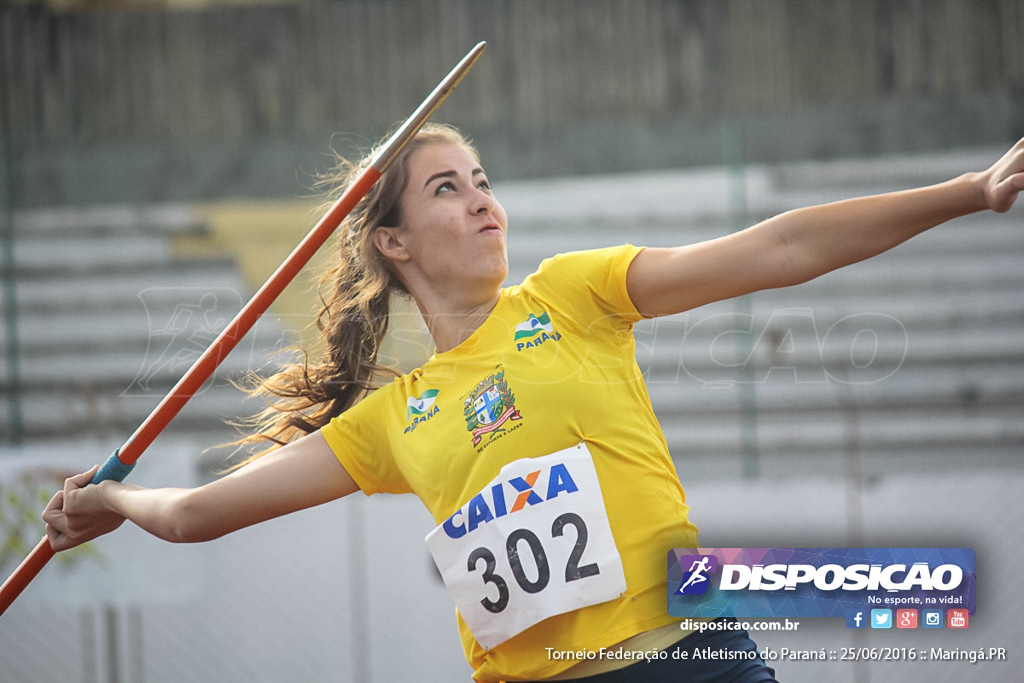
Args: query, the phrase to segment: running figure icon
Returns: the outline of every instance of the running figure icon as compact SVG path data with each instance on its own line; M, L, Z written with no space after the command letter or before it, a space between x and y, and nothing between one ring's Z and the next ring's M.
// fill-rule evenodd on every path
M686 581L680 586L679 593L684 593L688 587L708 581L708 577L704 574L712 570L709 564L710 556L702 556L700 560L692 563L689 569L690 574Z

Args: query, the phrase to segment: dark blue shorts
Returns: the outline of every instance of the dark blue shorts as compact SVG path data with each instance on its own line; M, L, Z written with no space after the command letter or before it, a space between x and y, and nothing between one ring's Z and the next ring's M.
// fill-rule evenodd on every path
M777 683L774 670L766 665L757 654L757 647L746 630L716 629L690 634L666 649L657 660L643 660L618 670L574 680L580 683ZM736 625L735 618L714 619L720 624ZM686 653L685 660L681 654Z

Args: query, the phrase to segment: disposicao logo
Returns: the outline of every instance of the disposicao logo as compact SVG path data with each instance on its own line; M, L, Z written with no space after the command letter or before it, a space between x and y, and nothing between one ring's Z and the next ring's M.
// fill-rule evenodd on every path
M682 583L676 593L678 595L700 595L706 593L711 583L709 575L715 572L718 567L718 558L713 555L693 555L678 557L679 566L690 568L684 573Z
M956 548L713 548L672 549L668 555L668 611L674 617L742 616L747 617L832 616L845 618L848 626L859 629L864 622L874 628L885 628L874 621L875 612L896 607L912 610L955 607L971 614L975 608L976 556L972 549Z

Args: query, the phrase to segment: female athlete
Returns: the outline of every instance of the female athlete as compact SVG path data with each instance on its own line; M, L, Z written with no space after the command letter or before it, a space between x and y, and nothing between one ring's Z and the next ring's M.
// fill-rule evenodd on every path
M426 125L341 227L337 260L324 281L329 288L319 322L328 346L323 360L286 368L261 386L274 402L251 441L268 443L266 450L215 482L194 489L148 489L110 481L88 486L93 471L70 478L42 514L53 549L67 549L117 528L125 519L170 542L206 541L259 522L355 493L414 493L422 499L438 524L426 541L456 605L463 648L477 680L702 681L773 681L775 673L760 661L739 655L756 649L746 633L728 627L688 634L666 612L666 551L676 547L699 547L681 486L636 363L632 326L643 318L668 315L754 291L793 285L879 254L945 221L980 210L1008 211L1024 186L1024 139L988 169L931 186L789 211L736 234L680 248L621 247L556 255L518 286L505 287L507 217L472 146L452 127ZM414 300L437 347L424 366L382 384L377 358L394 293ZM733 658L696 662L677 655L654 660L552 658L549 652L664 652L698 647L740 653Z

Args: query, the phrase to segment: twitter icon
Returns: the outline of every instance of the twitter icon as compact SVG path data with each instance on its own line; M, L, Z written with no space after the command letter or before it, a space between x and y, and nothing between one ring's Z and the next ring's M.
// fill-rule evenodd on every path
M892 629L892 611L889 609L871 609L871 627L877 629Z

